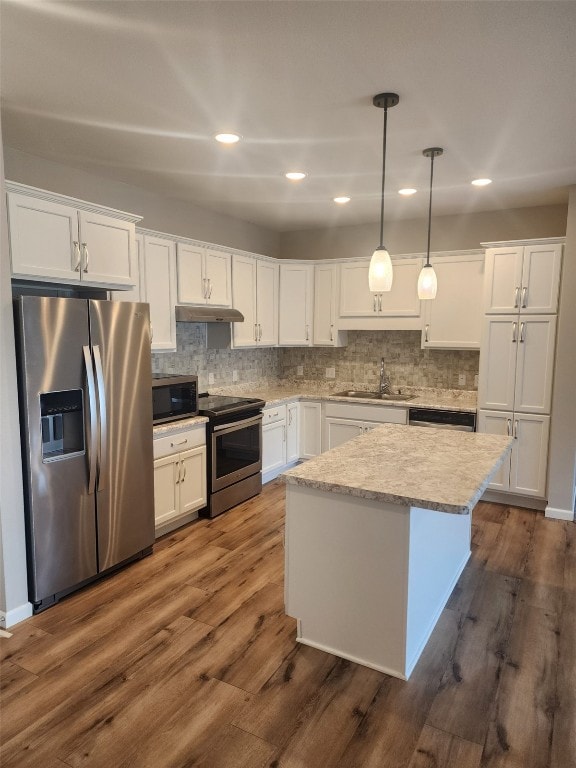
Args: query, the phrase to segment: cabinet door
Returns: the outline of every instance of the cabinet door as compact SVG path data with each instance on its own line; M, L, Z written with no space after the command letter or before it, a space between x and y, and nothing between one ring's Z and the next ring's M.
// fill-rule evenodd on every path
M82 259L81 278L83 282L98 285L118 286L119 285L134 286L138 279L131 271L135 246L135 227L134 223L98 213L79 211L81 249Z
M233 344L235 348L256 345L256 262L253 258L238 255L234 255L232 265L232 284L233 306L243 314L244 322L237 322L232 324Z
M283 467L286 463L286 444L285 440L286 430L286 420L263 426L262 431L263 444L262 451L262 474Z
M135 279L135 284L133 288L122 290L112 292L112 299L116 301L122 301L135 302L146 301L144 254L144 239L143 235L137 233L135 237L135 244L134 251L131 258L131 274Z
M534 316L520 315L519 321L516 380L515 389L514 410L523 412L545 414L550 413L554 359L556 320L556 316Z
M289 403L286 408L287 412L286 437L286 464L295 461L299 458L299 403Z
M314 265L280 264L279 272L279 344L289 346L310 346L312 342L311 318L312 314L314 270Z
M163 458L154 461L154 491L155 523L156 527L174 518L178 515L178 492L179 462L178 455L174 455Z
M326 450L339 446L351 439L360 435L366 431L366 423L359 421L336 419L327 416L325 422Z
M72 207L13 193L7 195L10 233L10 245L13 276L33 277L42 280L51 280L57 282L77 283L80 279L80 253L77 209Z
M231 254L213 249L208 249L205 255L205 276L207 280L207 303L211 305L228 307L232 305L231 272Z
M321 453L321 436L322 432L321 403L317 402L301 401L299 404L299 422L300 444L300 458L311 458Z
M370 292L368 279L369 261L362 262L346 263L341 264L340 299L339 316L344 317L352 316L359 317L366 317L377 316L378 310L378 301L376 295Z
M315 265L314 270L314 307L313 330L313 340L315 345L335 346L335 334L334 328L335 320L335 305L337 298L337 291L338 265Z
M393 281L391 291L379 294L378 303L378 315L384 317L419 317L421 313L421 303L418 297L417 286L419 274L423 263L421 258L415 259L404 259L392 260L393 270Z
M422 336L422 348L480 349L483 314L484 256L463 257L446 257L432 260L438 281L438 291L435 300L423 300L424 324Z
M508 412L488 411L480 410L478 414L477 432L481 433L508 436L512 434L513 415L512 412ZM510 491L510 476L511 456L509 455L494 476L488 488L499 491Z
M549 427L549 417L514 413L513 428L513 433L516 438L512 453L510 473L510 491L524 495L544 498L546 493L546 483Z
M177 243L177 286L178 302L185 304L206 304L207 286L204 274L204 252L202 248L184 243Z
M480 363L478 395L479 406L484 409L513 411L514 406L515 381L516 373L516 358L518 345L519 324L518 317L504 316L487 316L484 321L482 348Z
M257 308L258 340L258 346L278 346L278 279L279 269L278 265L270 262L257 261L257 295L256 304Z
M206 446L200 446L181 453L179 457L180 465L179 488L180 500L179 507L180 515L196 511L205 506L207 500L206 481Z
M172 350L176 348L175 300L176 296L175 254L174 242L168 240L145 235L144 244L144 260L145 272L146 300L150 305L150 315L152 331L152 350Z
M537 245L525 246L524 251L522 278L522 286L520 304L522 312L533 314L552 314L557 312L560 277L562 247L559 243L555 245Z
M486 253L484 295L484 312L491 314L514 314L518 312L520 304L520 295L522 284L523 246L516 247L487 249Z

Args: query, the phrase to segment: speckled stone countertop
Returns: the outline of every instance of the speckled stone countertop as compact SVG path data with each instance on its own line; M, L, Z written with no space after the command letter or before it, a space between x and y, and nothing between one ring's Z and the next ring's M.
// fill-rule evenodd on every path
M208 418L203 416L198 416L153 426L153 433L154 437L165 436L169 434L177 434L187 429L208 423Z
M297 484L320 490L351 495L366 499L424 508L458 514L469 514L482 495L493 475L503 462L513 443L513 438L494 435L390 424L385 424L349 441L286 472L282 476L288 484Z
M417 389L403 388L403 392L417 395L411 400L390 401L368 398L353 398L338 396L333 392L364 389L360 386L341 382L330 388L321 386L316 388L305 384L301 386L295 385L260 387L245 385L215 389L210 389L213 394L228 394L247 395L263 399L268 407L296 400L324 400L375 405L384 405L390 407L409 407L432 408L476 413L477 395L476 391L435 389Z

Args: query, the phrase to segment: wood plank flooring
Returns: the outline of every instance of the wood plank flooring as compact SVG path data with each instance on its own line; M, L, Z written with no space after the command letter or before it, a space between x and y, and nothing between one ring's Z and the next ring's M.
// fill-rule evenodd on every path
M12 638L0 638L0 764L6 768L183 768L188 765L212 768L572 768L576 765L576 524L546 520L541 513L481 502L473 513L473 554L410 680L405 682L295 643L295 621L283 614L283 543L284 485L275 480L258 496L213 521L198 521L159 540L152 556L72 596L47 611L13 628Z

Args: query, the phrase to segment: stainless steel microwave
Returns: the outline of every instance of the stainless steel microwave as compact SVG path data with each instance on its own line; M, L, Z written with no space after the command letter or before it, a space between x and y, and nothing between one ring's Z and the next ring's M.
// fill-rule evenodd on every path
M198 415L198 380L196 375L174 375L154 374L152 379L153 423L157 425L192 417Z

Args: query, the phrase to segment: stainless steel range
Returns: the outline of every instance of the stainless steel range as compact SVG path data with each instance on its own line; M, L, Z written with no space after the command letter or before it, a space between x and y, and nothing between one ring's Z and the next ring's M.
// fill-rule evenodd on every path
M199 414L208 417L207 440L208 504L205 511L201 513L205 516L214 517L260 492L262 487L261 469L262 465L262 409L265 403L262 399L204 394L198 397Z

